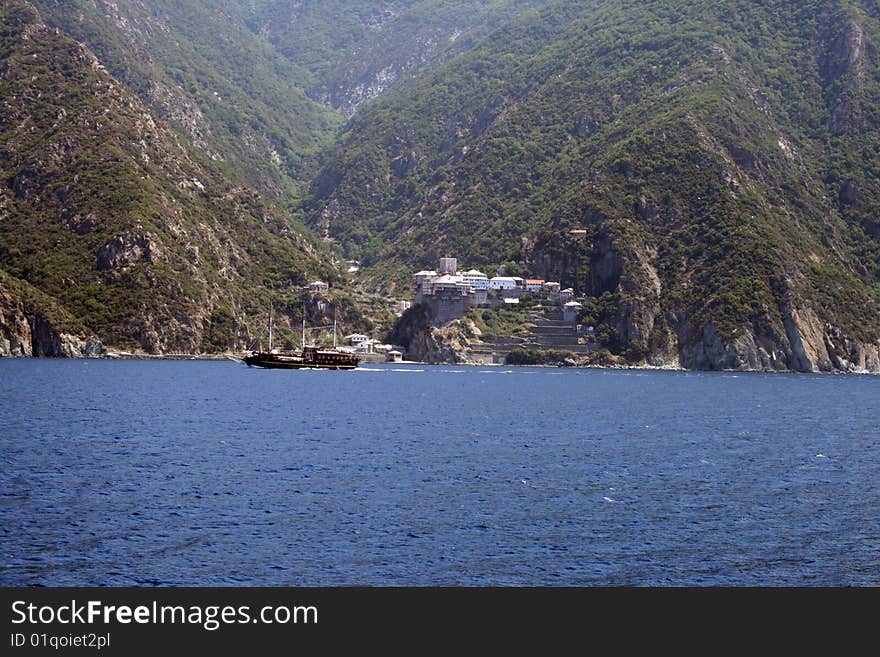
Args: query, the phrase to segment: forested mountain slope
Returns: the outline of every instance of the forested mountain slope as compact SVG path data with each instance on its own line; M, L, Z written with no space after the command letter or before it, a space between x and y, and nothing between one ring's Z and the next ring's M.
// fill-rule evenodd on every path
M314 185L314 223L375 269L377 279L408 268L421 268L448 253L471 265L555 278L592 297L584 313L613 351L700 368L741 367L809 369L880 368L880 185L880 70L877 47L880 39L877 2L829 0L712 3L708 2L599 0L581 3L553 2L512 22L403 92L375 100L352 119L332 162ZM587 238L569 234L584 227Z
M26 356L31 351L62 351L57 337L63 333L119 347L143 349L148 352L222 350L231 347L237 333L243 341L258 320L261 328L270 295L299 287L316 277L337 281L339 275L327 256L308 239L305 227L296 227L282 211L262 199L254 190L228 178L187 143L185 136L164 125L126 88L113 78L88 49L45 25L30 4L16 0L4 0L0 5L0 304L2 351ZM34 337L43 329L56 337L45 341Z
M275 47L249 30L239 12L249 4L221 0L200 0L192 2L162 0L32 0L48 24L88 46L112 74L171 125L184 133L203 155L258 188L262 192L295 203L316 170L319 155L330 143L343 118L327 107L308 98L303 88L311 81L311 74L276 52Z
M307 2L204 0L183 3L166 0L2 0L0 163L0 306L7 329L38 309L86 345L93 337L151 350L223 348L235 326L255 316L257 305L313 277L340 276L300 220L362 264L361 282L407 297L409 274L451 254L469 266L558 280L587 298L582 316L609 350L630 359L700 368L880 370L880 9L876 0L661 1L605 0L412 0Z
M287 59L312 73L307 86L310 96L351 114L366 102L390 90L400 89L451 57L470 48L484 35L522 13L544 4L547 0L484 0L480 2L456 0L328 0L321 2L291 2L287 0L259 0L249 3L236 3L239 13L254 32L263 36Z

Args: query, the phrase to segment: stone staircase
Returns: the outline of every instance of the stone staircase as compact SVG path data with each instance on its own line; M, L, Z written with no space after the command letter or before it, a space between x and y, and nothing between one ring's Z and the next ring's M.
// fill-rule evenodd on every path
M525 340L518 338L495 338L497 339L477 342L471 341L470 359L475 362L483 362L487 364L504 364L507 354L516 349L525 347Z
M528 318L533 323L532 336L523 346L526 348L548 350L570 351L578 355L587 355L590 350L588 345L579 343L573 322L567 322L562 319L562 312L556 309L542 309L544 310L529 313Z
M532 326L530 335L524 338L507 337L478 341L471 340L469 358L473 362L491 364L503 364L508 354L515 349L550 350L571 352L580 356L590 354L590 347L586 344L579 344L574 324L563 320L561 311L555 308L546 308L529 312L525 318Z

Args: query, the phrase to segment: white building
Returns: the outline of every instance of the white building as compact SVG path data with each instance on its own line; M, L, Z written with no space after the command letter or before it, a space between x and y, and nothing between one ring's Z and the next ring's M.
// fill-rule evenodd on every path
M544 283L542 287L545 292L553 294L554 293L559 293L561 288L560 283L556 282L551 282L549 281Z
M462 275L463 280L477 290L487 290L489 287L489 281L485 273L472 269Z
M423 270L413 275L413 280L414 290L417 301L422 296L432 295L433 291L433 285L438 277L438 272L431 270Z
M462 276L449 274L445 274L434 281L433 288L433 293L437 294L445 290L447 291L454 290L464 296L466 296L470 290L471 286L466 282Z
M350 334L352 335L345 336L344 339L345 340L356 346L363 343L369 339L369 337L365 335L361 334Z
M309 290L312 292L321 292L329 290L329 285L325 282L319 280L313 282L309 284Z
M488 280L488 289L496 290L515 289L517 286L517 282L515 278L511 277L504 277L496 276Z
M359 342L354 345L356 352L361 353L374 353L374 347L378 341L368 338L364 340Z

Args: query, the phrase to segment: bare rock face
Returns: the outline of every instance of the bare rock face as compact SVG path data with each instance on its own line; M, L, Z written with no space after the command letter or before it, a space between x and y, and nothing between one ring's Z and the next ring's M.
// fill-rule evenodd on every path
M97 267L100 272L118 268L124 268L142 260L153 262L161 261L161 249L157 241L153 240L148 234L136 230L116 237L104 244L97 253Z
M31 320L32 342L32 356L37 357L93 358L102 356L106 354L106 350L101 342L95 338L65 333L58 333L49 321L36 314Z
M404 345L408 359L434 364L453 364L470 362L468 355L471 348L471 341L479 339L479 329L468 319L458 319L439 326L435 326L428 307L420 304L411 308L396 325L389 339L392 343Z
M775 344L767 344L759 345L751 331L743 331L732 340L728 341L723 340L713 322L708 322L700 331L686 325L679 337L679 362L685 369L709 370L774 371L790 369L788 352Z
M33 309L29 309L23 301L0 283L0 357L58 357L87 358L102 357L106 352L104 345L94 336L61 332L56 329L49 320Z
M811 308L791 308L784 319L785 331L792 348L792 359L791 368L800 371L835 371L861 373L880 373L880 342L868 343L848 338L837 328L823 323Z
M836 96L829 120L829 129L835 134L855 134L862 127L860 93L862 87L864 71L865 37L863 25L854 19L849 19L834 36L825 63L825 74L829 81L840 81L841 90Z
M880 343L866 343L848 338L837 328L823 323L810 307L788 308L779 331L767 331L757 334L751 329L741 331L734 339L724 340L711 321L702 327L695 327L682 320L678 326L678 342L680 365L687 369L711 370L774 371L871 373L880 373Z
M32 355L32 346L31 329L24 311L23 303L0 285L0 357L28 357Z

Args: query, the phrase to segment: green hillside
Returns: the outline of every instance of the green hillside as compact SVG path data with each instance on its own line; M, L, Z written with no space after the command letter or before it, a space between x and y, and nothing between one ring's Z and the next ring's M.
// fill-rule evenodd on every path
M295 224L251 189L225 177L216 167L206 165L180 134L163 125L137 98L111 77L87 48L45 26L31 6L17 0L4 0L0 6L0 179L0 271L4 288L62 329L75 330L80 326L98 335L106 344L155 352L221 350L230 347L236 331L242 339L262 328L269 297L293 292L315 277L338 281L336 269Z
M109 71L155 111L194 143L202 156L268 194L295 203L314 174L320 153L329 145L342 118L333 111L307 97L304 89L312 82L312 74L276 52L272 44L250 31L239 13L249 4L218 0L179 2L171 0L65 0L32 0L46 22L88 46Z
M854 360L876 358L880 333L880 115L880 70L877 59L880 28L876 2L806 1L709 3L668 0L661 2L554 2L509 24L402 93L380 99L353 117L332 162L315 184L314 224L374 268L376 280L407 280L403 272L428 265L446 253L481 268L499 265L563 282L592 297L583 319L600 326L607 346L617 353L646 352L657 361L678 355L686 367L838 367ZM571 237L572 228L587 228L587 238Z
M349 258L361 261L359 299L388 309L375 289L409 297L409 274L451 254L469 266L561 281L584 298L581 321L595 326L604 348L629 360L703 368L880 370L880 14L876 0L661 1L417 0L300 2L207 0L183 3L166 0L0 0L3 40L0 46L0 268L5 302L21 327L22 294L60 322L118 344L153 350L221 348L233 327L251 327L270 295L290 297L308 277L340 278L302 221Z
M377 4L366 0L296 3L273 0L176 2L172 0L32 0L48 24L87 45L112 74L194 143L202 154L270 196L284 198L294 211L344 118L330 107L353 111L365 101L397 86L468 46L474 39L523 9L542 3L538 0L495 0L475 3L452 0L399 0Z
M329 0L322 2L291 3L285 0L257 0L249 3L231 3L253 32L264 36L286 59L312 73L308 87L310 96L332 106L352 112L365 102L390 90L400 89L432 68L470 47L481 37L524 11L543 4L547 0L484 0L478 3L459 0L392 0L381 2L366 0Z

